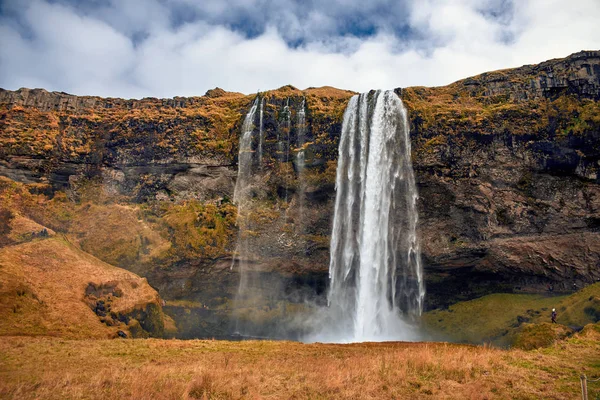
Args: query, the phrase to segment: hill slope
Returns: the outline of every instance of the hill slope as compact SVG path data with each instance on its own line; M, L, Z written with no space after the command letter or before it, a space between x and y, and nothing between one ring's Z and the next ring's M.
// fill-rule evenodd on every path
M109 265L82 251L71 244L62 237L55 236L48 238L35 238L29 241L0 248L0 335L45 335L72 338L100 338L115 337L119 329L133 336L162 336L164 328L163 316L159 296L145 280L128 271Z

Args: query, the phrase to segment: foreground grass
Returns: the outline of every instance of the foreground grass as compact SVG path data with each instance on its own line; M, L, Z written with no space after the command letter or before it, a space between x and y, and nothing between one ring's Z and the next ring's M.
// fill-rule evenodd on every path
M196 398L234 399L247 398L449 398L488 399L501 398L530 399L537 398L558 399L577 398L580 372L594 377L600 374L600 332L592 330L585 335L580 335L546 349L533 351L509 350L440 343L374 343L343 345L263 341L232 342L220 341L138 340L66 340L54 338L0 337L0 398L43 399L85 398L185 399ZM600 393L590 388L591 399Z

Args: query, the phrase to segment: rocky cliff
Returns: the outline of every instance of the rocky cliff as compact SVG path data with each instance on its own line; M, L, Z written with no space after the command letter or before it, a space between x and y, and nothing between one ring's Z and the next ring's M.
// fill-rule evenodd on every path
M426 265L454 281L456 285L448 285L446 279L429 283L430 292L460 289L459 298L487 287L501 286L506 290L570 290L600 279L600 269L598 225L599 205L600 108L598 104L600 83L600 52L581 52L564 59L548 61L538 65L487 73L440 88L407 88L401 94L410 109L413 128L415 167L420 190L421 228Z
M189 336L227 333L238 281L235 250L237 209L232 201L236 176L241 123L256 97L214 89L197 98L124 100L83 97L22 88L15 92L0 90L0 174L20 183L2 192L4 210L23 214L69 236L84 249L103 260L145 276L167 301L166 311L171 313ZM568 291L600 279L600 175L600 51L589 51L531 66L487 73L438 88L415 87L396 90L409 109L414 167L419 191L420 234L427 277L429 309L496 291ZM289 86L257 95L264 101L262 123L264 157L253 164L250 248L248 259L256 293L267 301L258 310L241 310L241 316L262 322L284 317L294 305L301 308L304 300L322 301L327 282L329 236L333 207L337 148L345 104L354 93L331 88L299 90ZM306 130L300 143L298 116L305 103ZM301 175L296 155L302 150L306 164ZM254 121L258 133L260 121L257 112Z

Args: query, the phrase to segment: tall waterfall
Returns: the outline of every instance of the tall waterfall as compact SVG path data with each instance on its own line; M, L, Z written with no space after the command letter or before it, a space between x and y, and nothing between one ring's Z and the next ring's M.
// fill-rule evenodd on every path
M247 284L246 274L247 260L249 256L248 241L247 232L250 228L248 215L250 203L250 181L252 174L252 135L255 127L254 122L255 115L258 105L258 96L246 116L242 125L242 130L239 142L238 174L234 191L233 201L237 204L237 221L239 229L237 242L235 251L239 266L240 272L240 282L238 290L238 297L244 291ZM235 256L230 267L233 268L235 260Z
M263 148L263 142L264 138L263 127L264 102L264 97L260 100L259 123L259 133L258 156L258 163L260 169L261 167L262 170Z
M306 123L305 100L304 98L297 113L297 145L296 162L297 184L298 213L299 217L296 222L296 230L300 233L304 233L304 200L306 189L306 184L304 175L305 163L305 148L304 148L306 137Z
M407 112L402 102L393 91L377 91L352 97L344 115L337 170L335 211L331 241L331 254L329 270L330 286L328 297L332 340L347 341L392 340L415 340L408 320L421 314L425 294L419 244L416 234L418 216L416 207L417 193L411 159L411 150Z
M305 152L304 148L306 131L306 120L305 103L305 99L303 99L300 107L297 113L297 143L298 151L296 155L296 159L297 169L298 175L301 176L303 172L305 165Z

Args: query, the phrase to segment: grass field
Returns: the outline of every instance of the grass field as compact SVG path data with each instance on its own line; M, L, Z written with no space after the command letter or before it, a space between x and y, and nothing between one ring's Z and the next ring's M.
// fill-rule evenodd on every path
M63 399L74 398L97 399L127 398L138 399L278 399L282 398L305 399L338 398L369 399L392 398L481 399L575 399L580 393L579 374L586 373L589 377L600 376L600 329L595 325L570 338L543 349L530 351L497 349L488 347L439 343L373 343L342 345L268 341L227 342L217 341L140 339L132 340L65 340L57 338L0 337L0 398L15 399ZM590 385L590 400L600 396L600 385Z

